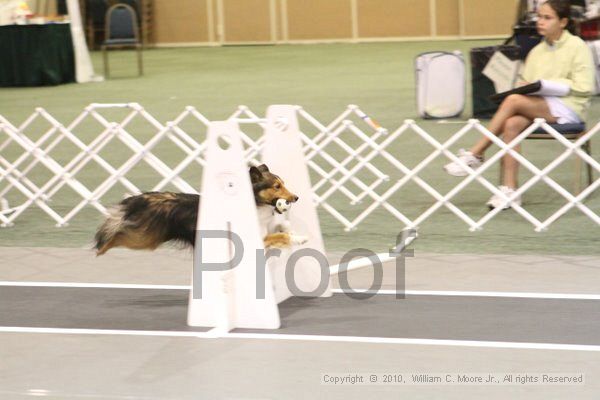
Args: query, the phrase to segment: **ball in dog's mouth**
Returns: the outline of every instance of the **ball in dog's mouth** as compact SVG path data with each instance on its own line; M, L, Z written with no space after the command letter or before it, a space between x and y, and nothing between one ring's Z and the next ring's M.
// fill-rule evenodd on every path
M291 204L288 200L281 198L275 202L275 210L280 214L287 211L291 208Z

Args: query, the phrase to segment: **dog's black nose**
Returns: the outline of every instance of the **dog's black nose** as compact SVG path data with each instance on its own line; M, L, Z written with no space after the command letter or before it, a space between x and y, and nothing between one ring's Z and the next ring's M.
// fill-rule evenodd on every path
M294 202L298 201L299 197L294 195L293 198L293 202Z

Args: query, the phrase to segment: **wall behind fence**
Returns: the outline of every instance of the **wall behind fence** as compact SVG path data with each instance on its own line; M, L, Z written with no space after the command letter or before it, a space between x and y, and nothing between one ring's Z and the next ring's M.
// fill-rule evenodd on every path
M168 0L155 0L156 43L160 46L194 44L241 44L286 43L313 41L351 41L437 39L452 38L484 38L508 36L515 19L518 0L179 0L175 2Z
M177 0L177 6L173 6L173 1L164 0L154 1L155 21L155 39L157 44L164 43L205 43L214 40L209 34L209 11L208 3L212 3L212 0Z

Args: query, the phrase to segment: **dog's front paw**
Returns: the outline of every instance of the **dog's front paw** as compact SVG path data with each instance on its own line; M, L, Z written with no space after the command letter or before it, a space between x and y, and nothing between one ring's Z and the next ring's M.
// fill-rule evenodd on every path
M309 238L306 236L294 234L290 234L290 243L293 245L298 245L305 244L308 240Z

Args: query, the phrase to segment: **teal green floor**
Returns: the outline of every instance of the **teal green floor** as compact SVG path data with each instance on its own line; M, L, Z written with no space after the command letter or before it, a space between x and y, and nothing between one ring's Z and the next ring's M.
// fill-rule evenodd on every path
M137 79L133 52L118 52L111 57L113 79L99 83L61 85L56 87L0 89L0 114L18 125L40 105L62 122L70 122L90 103L138 102L161 122L172 120L191 104L211 120L224 119L242 103L261 115L269 104L299 104L322 122L332 121L349 104L356 104L388 129L394 130L407 118L416 118L413 59L419 53L432 50L461 50L467 55L470 48L498 43L486 41L391 43L160 49L147 50L144 54L145 76ZM533 226L513 211L504 211L478 232L469 232L468 226L449 211L441 211L424 223L415 249L421 251L447 253L600 254L598 243L600 228L577 209L573 209L543 233L534 232ZM88 207L65 228L55 228L52 220L36 208L31 208L17 220L14 227L0 230L0 246L52 246L77 247L90 245L95 227L101 222L100 213ZM322 228L327 248L336 251L357 247L365 247L377 252L386 251L392 244L403 225L384 210L378 210L366 219L356 231L345 233L341 224L320 210ZM524 195L525 208L541 219L546 218L566 202L554 191L541 182ZM433 198L411 182L390 201L409 217L414 218L433 204ZM413 166L433 150L414 134L406 134L389 147L389 151L409 166ZM475 182L456 198L455 204L472 217L485 216L484 204L490 194ZM560 153L562 146L549 141L525 143L524 153L535 165L544 166ZM459 182L442 172L443 159L438 159L420 175L443 193ZM418 120L418 124L441 141L457 131L462 125ZM573 161L569 160L550 176L560 184L572 189ZM60 192L52 206L64 213L73 203L74 195L66 189ZM333 198L331 203L348 214L355 215L358 211L340 198ZM584 203L595 212L600 214L600 196L596 193ZM589 122L600 121L600 104L597 98L593 101ZM103 201L117 201L125 190L119 186L107 194ZM131 171L142 182L155 183L147 170ZM116 145L106 157L118 159L129 155ZM73 150L65 147L53 154L65 162ZM92 183L102 178L91 169L81 174ZM457 144L457 148L469 145L477 136L472 132ZM92 57L97 72L102 73L101 55L93 52ZM497 179L497 169L492 169L484 175L494 183ZM84 130L77 133L87 142L94 134ZM467 119L471 113L468 101L462 118ZM174 157L170 149L165 149L164 158ZM38 179L46 179L40 168ZM522 172L523 181L532 175ZM391 167L378 160L383 169ZM150 137L140 133L140 140ZM191 172L187 179L197 179ZM598 138L593 147L598 148Z

